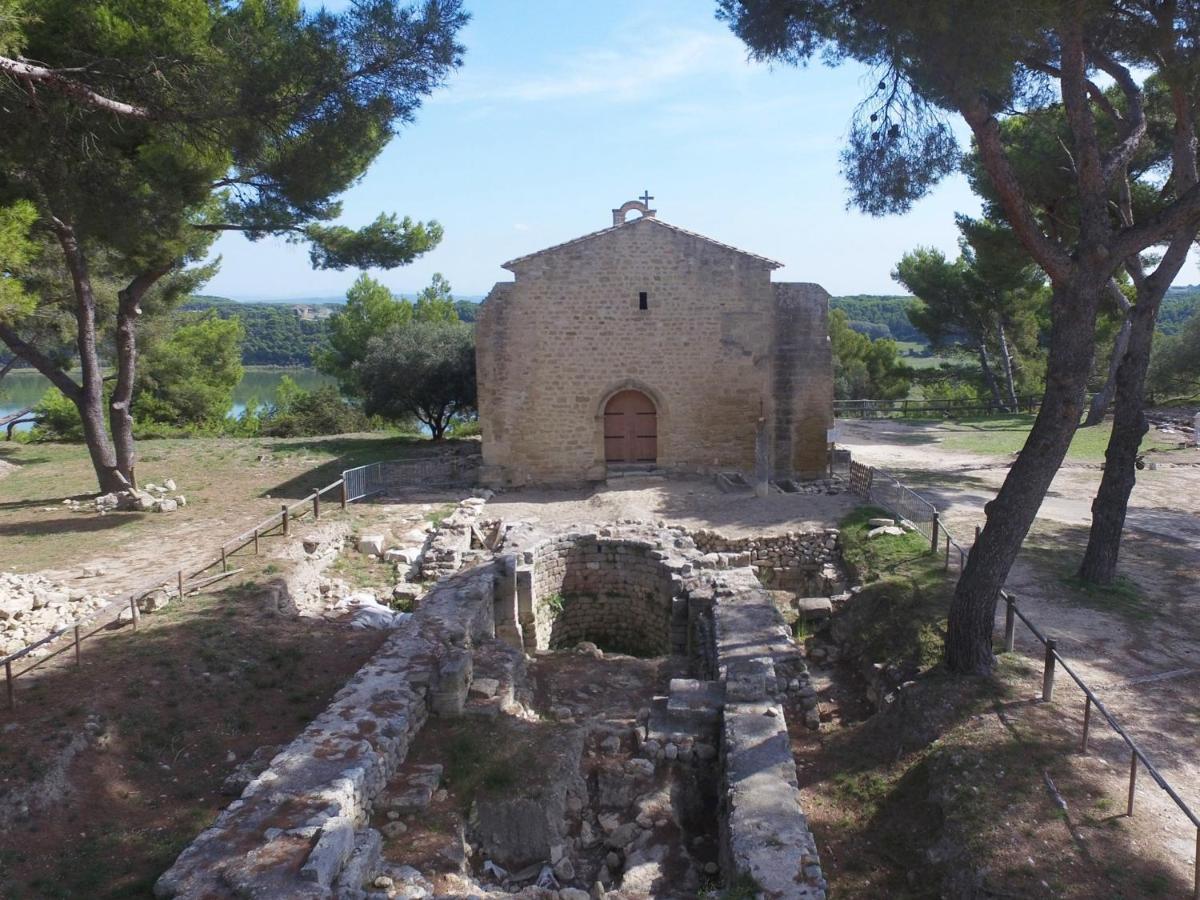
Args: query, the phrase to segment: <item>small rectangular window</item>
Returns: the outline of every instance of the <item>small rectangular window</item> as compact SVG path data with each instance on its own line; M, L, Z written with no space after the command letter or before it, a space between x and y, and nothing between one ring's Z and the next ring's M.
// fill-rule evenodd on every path
M639 310L648 310L648 296L647 292L639 292L638 298L639 300Z

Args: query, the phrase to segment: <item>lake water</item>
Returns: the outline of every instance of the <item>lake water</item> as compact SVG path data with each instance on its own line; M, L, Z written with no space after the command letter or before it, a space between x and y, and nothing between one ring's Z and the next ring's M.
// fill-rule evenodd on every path
M230 416L237 417L243 412L250 401L266 404L274 400L281 379L286 375L304 389L309 390L335 381L330 377L308 368L276 368L256 367L246 369L242 380L235 390ZM0 418L19 411L36 404L49 387L49 381L38 373L30 370L19 370L8 374L0 383ZM30 425L20 425L17 430L27 430ZM0 429L0 439L4 435Z

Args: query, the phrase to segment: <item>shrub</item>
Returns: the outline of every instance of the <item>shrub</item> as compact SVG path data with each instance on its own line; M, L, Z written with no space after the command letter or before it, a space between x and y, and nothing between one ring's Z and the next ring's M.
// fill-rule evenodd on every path
M360 408L346 401L333 385L325 385L308 392L298 388L286 375L280 385L276 403L261 419L261 433L269 436L286 437L313 436L363 431L370 429L369 419Z
M36 441L62 441L77 442L83 440L82 422L76 405L56 388L50 388L34 408L34 414L37 418L37 423L30 433L30 439Z

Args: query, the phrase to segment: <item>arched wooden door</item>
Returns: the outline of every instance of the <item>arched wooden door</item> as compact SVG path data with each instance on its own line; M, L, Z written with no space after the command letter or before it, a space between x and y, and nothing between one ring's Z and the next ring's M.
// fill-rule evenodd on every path
M657 458L657 417L655 405L645 394L635 390L625 390L614 395L605 406L604 419L605 458L607 463L655 463Z

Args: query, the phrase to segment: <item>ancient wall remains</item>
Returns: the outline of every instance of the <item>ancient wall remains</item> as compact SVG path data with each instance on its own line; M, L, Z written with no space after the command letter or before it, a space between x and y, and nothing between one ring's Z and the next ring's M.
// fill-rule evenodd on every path
M829 596L843 591L845 578L842 571L838 529L826 529L812 532L790 532L781 535L729 538L714 532L702 531L693 534L697 547L707 553L745 555L745 563L755 569L760 581L770 589L794 592L802 596Z
M533 592L531 614L522 618L528 634L535 637L534 645L557 650L586 640L598 644L602 649L652 657L672 652L671 630L673 603L671 574L654 555L657 551L648 543L589 537L562 537L541 545L533 552Z

